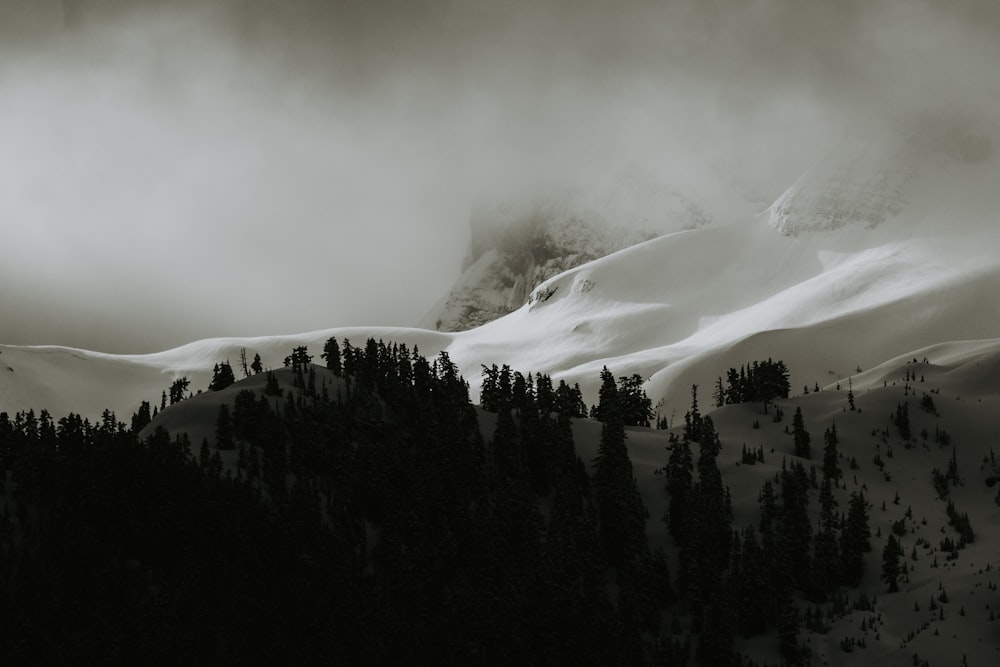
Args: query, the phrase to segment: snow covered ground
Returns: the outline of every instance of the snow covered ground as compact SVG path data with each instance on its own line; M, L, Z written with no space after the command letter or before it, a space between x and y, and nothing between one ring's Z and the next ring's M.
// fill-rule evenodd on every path
M589 402L594 400L599 371L605 364L617 375L638 373L648 380L646 390L665 416L683 412L692 383L707 387L730 367L761 358L783 359L792 371L792 387L828 385L897 357L920 356L922 348L952 341L992 339L1000 335L1000 213L1000 193L995 186L1000 158L980 151L973 160L917 143L880 157L878 164L849 183L839 176L865 160L866 151L835 155L798 181L769 211L663 236L563 272L532 289L527 303L513 313L469 331L446 333L418 329L375 327L340 328L286 336L203 340L157 354L118 356L65 348L0 346L0 411L48 408L54 415L72 411L94 416L107 406L126 418L142 400L155 401L175 377L189 376L193 391L207 387L214 363L227 359L235 364L241 347L261 355L265 364L276 368L295 345L307 345L316 357L330 335L362 344L369 337L405 342L430 357L446 349L476 390L481 364L506 363L521 371L542 371L581 385ZM818 225L815 206L788 202L857 201L852 215L863 221L879 213L879 224ZM870 195L873 180L890 185L895 203L890 211ZM967 344L955 343L947 354L963 356ZM780 226L773 218L782 209Z
M481 364L506 363L521 371L543 371L582 386L589 402L595 400L599 371L605 364L617 375L640 373L661 413L677 425L688 406L691 384L700 384L703 410L708 410L714 378L753 359L783 359L791 370L793 398L778 402L788 415L801 406L817 452L823 430L836 422L844 462L857 459L837 493L842 509L851 491L864 490L872 505L873 544L862 589L880 599L874 612L854 611L833 623L828 633L807 635L818 665L911 664L915 654L934 665L961 664L963 652L974 666L1000 662L999 597L1000 506L995 504L1000 425L1000 201L996 157L958 158L934 149L922 157L907 151L905 169L885 159L873 173L891 176L892 206L882 197L854 197L852 187L870 191L872 179L859 171L853 181L805 176L765 214L662 236L561 273L533 288L527 303L511 314L466 332L446 333L413 328L355 327L273 337L210 339L150 355L110 355L69 348L0 346L0 412L45 408L57 417L73 410L95 419L106 406L126 421L142 399L155 403L174 378L188 376L193 391L207 388L213 364L227 359L236 366L241 347L277 368L294 346L307 345L317 361L324 341L333 335L360 345L369 337L405 342L429 358L446 349L476 390ZM791 438L754 405L735 405L712 411L724 445L718 463L732 492L737 527L755 521L757 490L793 453ZM660 520L667 502L657 470L666 460L664 432L633 428L628 442L637 480L649 509L648 531L654 546L668 544ZM942 501L936 498L929 471L946 468L953 449L933 441L936 429L949 432L963 482L951 491L959 511L968 512L977 538L952 562L938 546L950 530ZM219 404L240 385L166 409L156 423L208 437ZM892 527L910 509L902 539L910 572L899 593L888 596L878 578L880 552ZM573 425L580 457L591 461L599 440L600 424L581 419ZM908 400L914 438L906 443L890 423L889 414ZM756 660L776 660L772 640L742 645ZM740 464L742 446L765 446L765 464ZM878 214L855 209L845 218L840 203L873 201ZM837 224L817 223L817 201L836 213ZM866 647L846 654L839 645L844 638L863 639ZM919 409L925 392L933 397L938 414ZM847 383L854 389L858 411L847 409ZM931 604L945 590L950 602Z

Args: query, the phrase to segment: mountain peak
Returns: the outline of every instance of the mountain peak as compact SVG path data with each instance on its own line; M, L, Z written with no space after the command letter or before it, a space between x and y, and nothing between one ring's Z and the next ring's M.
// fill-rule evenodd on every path
M834 230L850 226L872 229L892 221L919 202L921 210L937 192L955 193L957 189L944 187L946 183L981 169L992 157L992 141L986 128L975 124L924 118L883 132L846 136L834 150L808 170L766 210L770 225L785 235L795 235L806 232Z
M567 187L545 196L526 201L499 199L483 202L472 212L470 245L462 264L463 273L450 291L421 320L420 326L441 331L461 331L477 327L516 310L526 303L535 287L558 274L623 249L665 234L710 226L733 215L747 215L753 210L751 205L735 196L710 199L630 170L606 182L587 186Z

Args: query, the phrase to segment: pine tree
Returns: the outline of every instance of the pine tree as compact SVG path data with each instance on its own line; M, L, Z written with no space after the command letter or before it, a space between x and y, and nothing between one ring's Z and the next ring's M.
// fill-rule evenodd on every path
M814 540L813 563L813 592L820 602L834 591L842 578L841 569L841 561L836 533L837 523L836 501L832 493L832 486L829 477L824 477L819 494L820 514L820 529Z
M341 358L340 348L336 337L331 337L326 342L321 356L326 362L326 368L332 371L338 377L342 376L343 368Z
M213 371L213 377L208 388L211 391L219 391L231 385L235 382L235 377L231 364L227 361L220 364L215 365Z
M679 439L676 434L671 433L668 439L668 448L670 452L666 469L666 488L670 497L670 503L666 519L669 531L676 540L680 538L682 528L686 520L693 483L693 457L687 438Z
M186 377L182 377L173 381L169 389L170 405L176 404L184 399L184 394L187 390L190 383L189 379Z
M697 391L698 385L692 385L692 401L690 410L685 415L684 436L688 441L702 443L702 430L703 420L698 406Z
M811 439L810 435L805 428L801 407L797 406L793 418L793 430L794 452L796 456L808 459L811 455L810 441Z
M911 439L911 435L909 415L908 402L905 402L900 405L898 405L893 420L893 422L897 427L902 438L907 441Z
M266 377L265 392L264 390L265 395L272 396L283 396L283 390L280 386L275 375L272 371L268 371Z
M261 358L259 353L255 353L254 359L250 366L251 371L256 375L257 375L263 372L263 366Z
M147 401L142 401L138 410L137 413L133 414L131 421L131 430L137 434L151 422L152 418L150 410L150 403Z
M890 533L882 553L882 561L883 559L881 578L887 584L889 593L898 592L898 579L902 572L900 564L900 560L903 555L903 551L900 543L894 535Z
M622 417L625 425L649 427L653 414L651 401L646 394L643 388L643 381L641 376L634 373L631 377L619 377L618 398L622 413Z
M855 586L860 582L863 572L863 554L871 550L870 540L871 536L868 520L868 504L863 493L852 493L850 498L848 514L841 535L841 556L845 583L849 586Z
M833 480L840 480L842 471L839 465L838 439L836 427L834 422L830 428L824 431L824 439L823 476Z
M812 525L808 515L809 493L809 480L804 468L799 462L793 461L790 470L781 471L781 493L782 501L776 528L776 535L779 551L783 551L779 556L787 567L784 576L791 579L802 589L807 589L811 581L810 562L812 535Z
M216 424L215 444L217 449L224 450L228 450L234 448L233 433L233 427L229 409L227 403L222 403L219 408Z
M482 363L481 381L480 386L480 405L485 410L493 412L499 412L501 408L499 401L499 370L496 363L489 367Z
M599 409L604 421L598 451L594 461L593 484L599 512L600 530L609 564L618 568L624 563L628 550L635 548L635 537L632 533L636 519L636 501L640 502L625 443L626 437L618 405L617 390L611 377L610 384L603 384ZM611 374L602 372L602 378L607 381Z
M601 384L599 391L599 398L598 403L593 410L593 417L599 421L606 422L610 419L613 413L618 420L622 418L620 410L619 401L618 388L613 375L605 365L600 374Z
M765 633L767 628L767 600L769 596L769 579L763 552L757 540L753 527L747 527L743 532L740 569L739 575L733 577L737 588L736 597L738 628L743 637L749 637Z

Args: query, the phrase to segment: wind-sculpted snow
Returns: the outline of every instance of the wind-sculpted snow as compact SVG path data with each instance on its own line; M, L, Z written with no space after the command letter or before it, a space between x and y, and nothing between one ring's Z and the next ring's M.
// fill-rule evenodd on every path
M402 342L430 357L446 350L477 394L481 365L506 364L522 372L539 371L581 386L589 403L595 401L599 372L605 364L616 376L638 374L647 379L646 390L665 415L684 411L692 383L709 387L719 375L752 359L782 358L790 368L792 387L832 386L852 375L863 385L880 379L858 374L902 355L936 358L936 345L952 341L995 339L1000 333L1000 254L1000 194L996 185L996 156L963 161L935 150L909 188L905 206L875 227L848 223L831 230L822 216L807 218L809 233L780 235L765 218L748 216L730 224L710 224L652 239L585 263L534 284L526 278L517 284L519 306L498 290L492 292L496 308L516 307L515 311L467 331L447 333L425 329L372 327L339 328L287 336L204 340L158 354L117 356L64 348L0 347L0 411L48 408L54 415L72 411L94 416L106 407L128 416L142 399L156 403L174 378L189 376L192 391L207 388L214 363L229 360L236 367L241 347L262 357L265 366L278 367L294 346L307 345L318 363L324 341L333 335L361 346L368 337ZM542 245L538 259L520 259L521 277L555 268ZM475 264L486 275L469 278L472 291L496 277L478 263L501 254L486 246ZM951 356L966 354L965 343L956 343Z
M873 228L901 216L912 215L928 204L928 196L943 191L954 194L953 180L990 170L981 168L992 158L992 140L985 129L923 121L906 133L893 132L889 141L869 141L862 137L847 137L836 150L801 176L768 210L770 224L783 234L792 235L812 231L837 229L851 225Z
M548 372L558 379L580 383L589 401L595 400L599 370L606 365L617 375L637 373L648 379L647 392L665 413L685 408L691 383L709 386L724 370L755 358L781 358L792 368L792 387L828 385L893 358L945 341L994 338L1000 330L1000 309L993 307L1000 288L1000 263L982 237L926 237L900 241L889 228L877 233L860 230L787 237L776 234L761 221L682 232L637 245L558 275L534 289L531 300L514 313L467 332L443 333L417 329L357 327L275 337L212 339L156 354L119 356L60 348L0 347L0 410L48 408L54 414L72 411L95 415L106 406L128 415L142 399L154 402L175 377L189 376L192 391L207 388L213 363L227 359L235 365L241 348L261 355L266 366L277 367L294 346L307 345L318 363L323 342L332 335L361 345L367 337L404 342L430 357L445 349L476 391L481 364L506 363L517 369Z
M722 185L712 198L682 192L677 188L628 174L607 184L568 189L529 204L519 205L503 201L479 207L472 216L470 246L463 265L463 273L451 290L423 318L420 326L443 331L464 331L484 324L516 310L527 302L530 292L542 282L567 270L660 235L686 229L701 228L755 211L754 206Z

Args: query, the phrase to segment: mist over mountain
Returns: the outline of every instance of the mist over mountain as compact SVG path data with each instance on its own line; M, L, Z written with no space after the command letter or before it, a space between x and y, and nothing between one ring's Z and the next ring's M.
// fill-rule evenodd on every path
M0 664L556 664L705 666L992 664L1000 646L996 434L1000 426L1000 98L999 5L978 0L849 2L462 1L178 0L0 0L0 628Z
M536 285L564 271L657 236L748 217L760 211L765 203L750 201L718 173L688 174L684 182L663 183L638 170L626 170L613 178L584 186L560 188L523 203L501 198L477 204L470 218L471 241L462 263L462 274L454 286L420 321L421 327L447 331L461 331L479 326L520 308Z
M23 344L66 344L118 352L146 352L209 336L274 334L277 318L288 332L367 323L408 325L418 321L456 283L470 238L469 219L479 201L527 208L561 190L593 187L628 168L694 202L715 201L700 176L720 173L765 207L844 136L863 132L875 152L891 134L878 129L928 115L962 126L996 119L996 12L990 3L754 3L736 8L713 2L540 3L255 2L171 2L53 1L0 3L2 113L3 273L2 311L25 314L3 318L0 339ZM391 279L365 279L373 267Z

